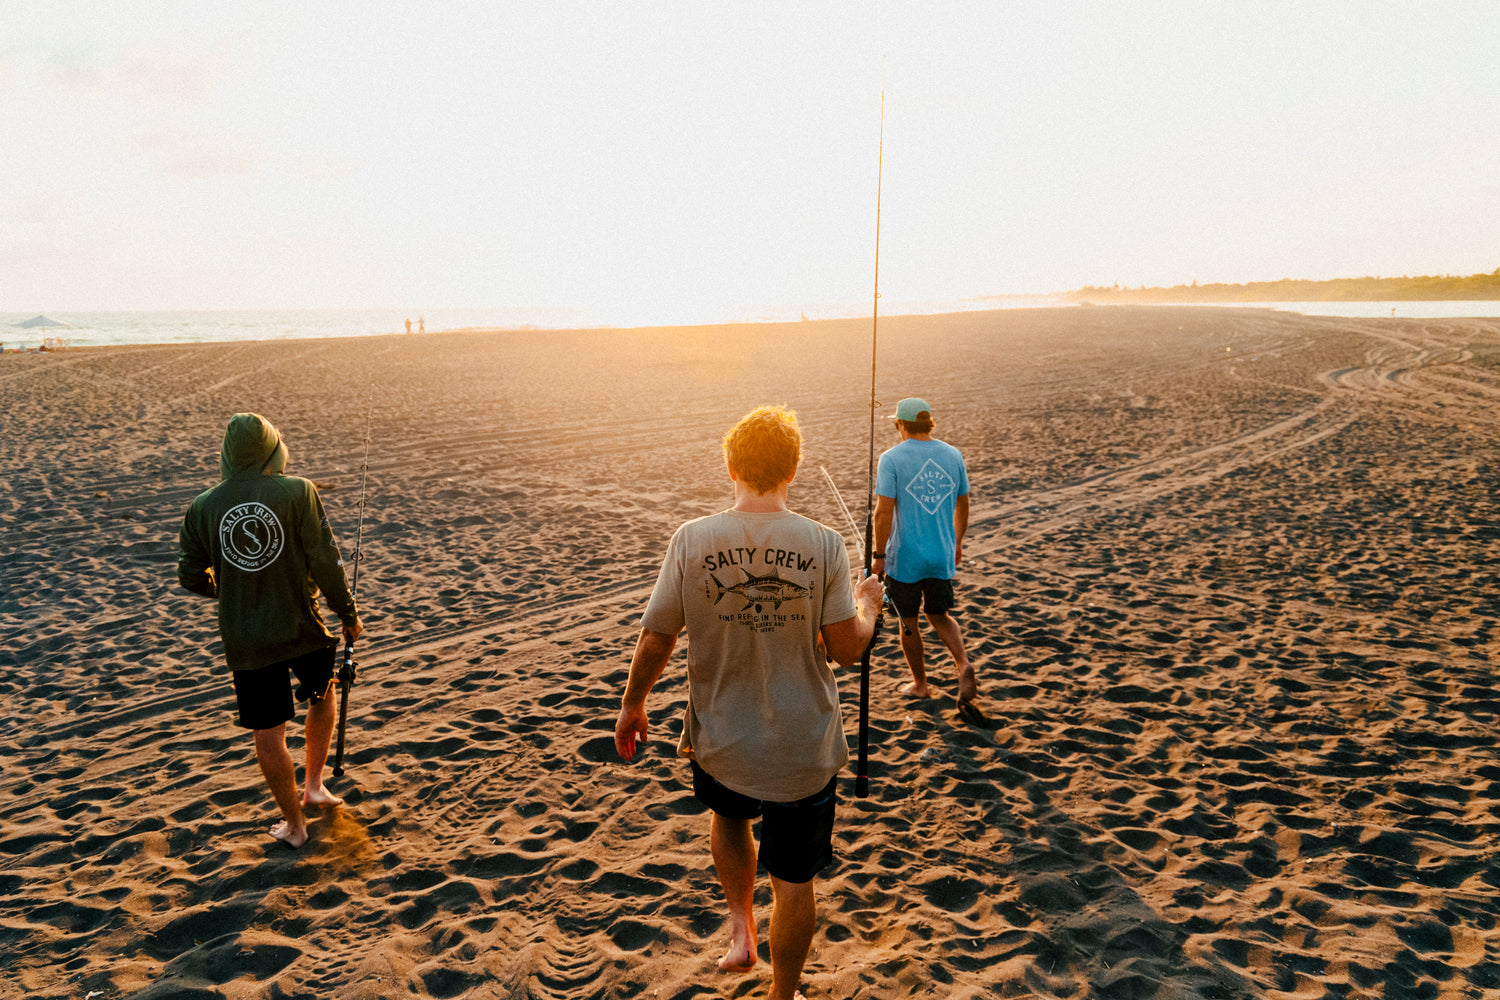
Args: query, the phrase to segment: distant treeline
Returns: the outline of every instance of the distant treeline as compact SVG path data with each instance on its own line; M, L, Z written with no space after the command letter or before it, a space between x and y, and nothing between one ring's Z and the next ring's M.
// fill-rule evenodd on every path
M1493 272L1468 276L1365 277L1316 281L1287 279L1239 284L1217 283L1155 287L1087 286L1067 294L1070 299L1093 302L1252 302L1466 300L1500 300L1500 267Z

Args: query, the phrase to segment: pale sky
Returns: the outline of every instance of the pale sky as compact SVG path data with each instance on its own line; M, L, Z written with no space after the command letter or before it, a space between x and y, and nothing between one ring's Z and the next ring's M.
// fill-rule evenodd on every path
M1500 2L1444 2L747 3L731 2L224 2L5 0L0 26L0 311L346 307L574 307L620 323L712 321L760 305L868 304L873 288L882 74L885 100L880 276L883 307L1084 286L1486 272L1500 265Z

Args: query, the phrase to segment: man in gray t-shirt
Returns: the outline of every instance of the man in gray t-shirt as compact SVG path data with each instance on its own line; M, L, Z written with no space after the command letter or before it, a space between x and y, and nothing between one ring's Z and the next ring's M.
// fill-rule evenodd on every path
M647 734L646 697L667 664L680 632L687 630L689 695L678 754L690 760L696 796L711 810L711 850L729 910L732 943L718 965L722 972L745 972L755 965L758 930L752 908L758 858L770 874L773 893L771 998L793 998L810 946L816 916L815 875L832 860L832 832L837 776L848 755L829 657L846 667L855 663L871 640L884 589L873 576L852 587L847 551L838 533L787 509L787 493L800 461L801 437L793 411L763 406L744 417L723 439L724 454L736 495L733 508L683 524L673 536L645 614L615 730L617 750L628 761ZM756 817L762 818L759 853L751 829Z

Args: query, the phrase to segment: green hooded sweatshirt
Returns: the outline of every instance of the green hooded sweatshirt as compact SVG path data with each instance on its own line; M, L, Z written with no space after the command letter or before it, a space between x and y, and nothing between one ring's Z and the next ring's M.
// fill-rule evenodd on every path
M282 474L289 454L275 427L256 413L239 413L230 418L220 455L221 483L193 500L179 532L178 580L192 592L217 599L219 628L228 664L232 670L253 670L338 644L338 637L324 624L317 601L320 590L343 623L352 626L358 616L343 570L343 564L316 487L308 480Z

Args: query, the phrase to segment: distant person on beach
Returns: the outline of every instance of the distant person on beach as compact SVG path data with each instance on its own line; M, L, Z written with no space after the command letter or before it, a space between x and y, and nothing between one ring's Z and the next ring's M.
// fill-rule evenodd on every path
M405 321L405 332L408 336L411 332L411 322L408 317Z
M418 330L419 334L425 333L425 322L423 318L419 316L418 323Z
M646 698L667 664L680 632L688 631L688 696L678 754L689 759L695 795L711 812L710 849L729 910L731 944L717 965L721 972L742 973L756 965L759 930L753 911L758 856L751 823L762 818L758 861L770 873L773 901L770 926L771 998L789 1000L796 992L812 939L816 916L815 878L831 861L837 775L849 758L835 682L825 652L844 667L856 662L870 641L884 590L873 576L853 587L845 543L837 532L787 509L787 496L801 457L801 435L793 411L763 406L738 421L721 442L736 501L727 511L686 522L674 533L645 613L615 729L616 748L627 761L647 736Z
M972 701L978 691L975 675L964 647L961 628L950 613L956 605L952 580L962 562L963 542L969 519L969 484L964 459L958 449L931 436L935 425L928 402L916 397L900 400L893 418L902 442L880 455L877 473L872 572L883 577L892 604L900 619L900 642L913 679L900 690L916 698L930 697L919 616L923 612L956 663L959 682L957 700L962 707Z
M343 803L321 783L336 715L332 695L337 637L325 624L316 602L320 589L342 624L342 638L352 642L363 630L318 492L312 481L284 475L289 452L278 431L258 413L237 413L228 421L220 456L221 482L192 501L179 532L178 580L185 589L217 600L219 629L237 700L239 725L254 732L256 758L284 819L268 833L294 849L309 839L304 806L333 807ZM294 765L285 741L285 724L296 716L290 673L298 679L297 700L307 700L305 790L298 796Z

